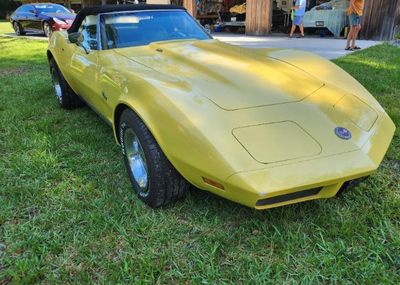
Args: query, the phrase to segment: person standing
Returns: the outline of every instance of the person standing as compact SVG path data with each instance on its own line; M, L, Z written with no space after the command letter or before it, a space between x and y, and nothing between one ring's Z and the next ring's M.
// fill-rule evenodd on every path
M304 37L304 30L303 21L303 17L305 13L306 7L306 0L296 0L294 6L292 7L293 13L293 20L291 29L289 37L292 38L293 34L295 31L298 25L301 33L301 37Z
M358 34L361 29L361 18L363 14L364 4L364 0L350 0L350 4L348 10L349 19L350 25L350 30L347 39L347 43L345 49L351 51L361 49L360 47L356 46L356 40L358 36Z

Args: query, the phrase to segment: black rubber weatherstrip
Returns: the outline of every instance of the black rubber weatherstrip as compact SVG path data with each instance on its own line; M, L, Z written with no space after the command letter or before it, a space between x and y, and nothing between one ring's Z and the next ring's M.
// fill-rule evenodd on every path
M68 30L68 34L69 33L77 32L84 18L89 15L96 15L102 13L117 12L126 11L149 10L159 10L172 9L187 10L183 7L174 5L150 4L128 4L126 5L100 5L84 7L77 15L74 21L71 26Z
M322 187L318 187L320 188L314 188L297 192L286 194L264 199L257 201L256 206L262 206L274 204L288 201L296 199L301 198L312 196L317 194L321 191Z

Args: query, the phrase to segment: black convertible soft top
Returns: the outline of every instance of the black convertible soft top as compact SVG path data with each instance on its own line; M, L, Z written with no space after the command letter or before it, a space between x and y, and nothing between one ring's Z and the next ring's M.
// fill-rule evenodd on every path
M174 5L168 5L146 4L130 4L126 5L103 5L91 6L83 8L77 15L73 23L69 29L68 28L68 33L77 32L84 18L89 15L96 15L100 13L116 12L123 11L146 10L174 9L178 9L185 10L183 7Z

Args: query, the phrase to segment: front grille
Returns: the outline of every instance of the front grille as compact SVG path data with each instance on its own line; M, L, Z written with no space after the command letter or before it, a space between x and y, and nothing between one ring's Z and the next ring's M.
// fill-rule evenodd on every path
M321 191L322 187L317 187L319 188L314 188L306 190L296 192L282 195L276 196L269 198L264 199L257 201L256 206L264 206L279 203L288 201L292 200L311 196L316 195Z

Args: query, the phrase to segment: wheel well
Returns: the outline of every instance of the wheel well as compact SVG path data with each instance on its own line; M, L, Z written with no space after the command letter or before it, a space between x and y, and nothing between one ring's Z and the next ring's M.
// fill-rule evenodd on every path
M48 50L47 51L47 56L49 63L50 61L53 57L52 53Z
M120 142L120 141L118 133L118 128L120 120L121 115L124 110L127 109L131 109L130 107L124 104L119 104L116 108L114 114L114 128L115 136L119 144Z

